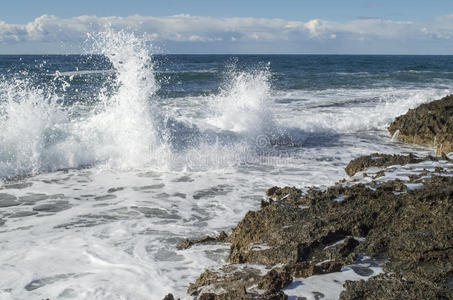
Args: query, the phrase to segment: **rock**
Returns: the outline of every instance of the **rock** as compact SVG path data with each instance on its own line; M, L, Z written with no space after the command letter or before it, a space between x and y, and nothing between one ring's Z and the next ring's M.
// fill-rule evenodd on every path
M417 158L412 154L406 155L394 155L374 153L373 154L365 156L360 157L353 160L349 163L345 169L347 175L352 176L361 171L365 170L370 167L387 167L393 165L403 165L411 163L417 163L423 160Z
M187 239L185 240L177 246L177 249L180 250L188 249L189 248L195 244L200 244L214 242L225 242L228 237L228 235L223 231L216 237L206 236L202 238L198 239Z
M339 252L342 256L342 257L346 257L353 252L356 247L360 244L357 240L351 237L348 237L343 244L340 245Z
M193 296L207 293L212 294L211 290L221 290L226 291L226 294L233 295L245 295L245 289L258 283L262 276L259 270L249 267L240 268L236 265L225 265L218 271L207 270L201 274L195 282L189 285L188 294ZM215 299L229 299L227 298L212 298Z
M287 300L288 298L288 296L282 291L277 291L275 292L271 291L267 291L262 295L258 296L257 299L262 300Z
M402 192L406 192L407 191L407 187L406 185L402 183L400 179L396 179L394 180L386 181L378 186L378 189L388 191Z
M258 288L261 289L274 292L278 291L285 287L292 282L292 277L290 273L286 271L278 272L274 269L270 271L261 279L261 280L258 284Z
M171 294L167 294L163 299L164 300L175 300L174 296L172 295L174 294L169 293Z
M320 275L335 272L340 272L344 264L337 262L333 261L329 261L318 264L307 262L298 262L294 264L284 265L283 269L293 277L300 278L306 278L315 275Z
M281 199L288 198L296 198L300 197L301 193L301 190L294 187L287 187L281 188L275 186L267 190L266 195L270 198L276 201L283 200Z
M390 125L388 129L391 135L396 137L397 140L404 142L435 146L437 154L453 152L453 94L427 104L423 104L414 109L411 109L405 114L396 118Z
M424 281L416 281L406 280L398 274L393 273L391 274L381 274L366 281L365 280L355 281L347 281L344 285L345 289L340 295L340 300L373 299L380 299L399 300L403 299L407 300L418 299L453 299L453 295L452 290L439 285Z
M312 189L303 194L295 188L271 188L267 194L272 200L258 211L249 211L233 230L226 240L231 243L229 262L220 272L206 270L188 290L193 295L206 295L214 299L232 299L233 295L239 299L263 299L266 294L275 297L285 297L279 291L295 278L341 271L343 266L351 263L360 255L387 259L384 269L387 274L378 276L367 282L348 282L342 295L343 299L413 299L419 290L428 299L450 296L453 290L453 230L453 177L443 176L441 168L432 172L424 170L414 177L420 184L420 188L409 191L403 181L397 179L379 183L375 181L373 187L362 184L332 186L324 190ZM419 159L411 155L401 156L374 154L379 165L411 162ZM242 263L267 265L271 270L265 274ZM370 275L370 270L356 268L357 274ZM365 167L372 164L368 155L360 164ZM212 294L214 291L222 291L221 295Z

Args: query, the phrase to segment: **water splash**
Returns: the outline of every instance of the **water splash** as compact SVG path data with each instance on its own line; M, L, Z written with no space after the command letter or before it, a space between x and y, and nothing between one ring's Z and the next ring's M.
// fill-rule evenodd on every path
M226 130L249 135L258 135L276 128L272 111L271 88L270 79L271 75L268 64L264 69L260 69L248 71L237 71L235 66L230 66L226 75L225 84L221 89L219 94L213 97L210 102L214 116L207 121L221 130Z
M145 39L137 37L133 34L122 31L116 32L110 30L94 36L96 52L106 56L112 64L116 76L112 78L114 93L110 95L110 91L105 90L100 94L99 99L103 109L90 118L89 122L81 123L80 129L84 132L83 136L91 136L93 144L99 145L95 150L96 157L101 160L108 160L110 165L117 167L124 167L137 166L151 162L161 165L166 163L166 144L157 133L158 125L154 121L155 114L157 114L154 102L154 94L160 88L154 76L152 57L148 50Z
M94 51L105 56L111 63L115 72L109 77L110 81L93 102L97 103L95 109L89 108L74 112L78 106L65 107L60 104L61 100L55 88L42 89L33 85L31 77L27 80L14 78L2 80L0 86L0 167L0 177L22 176L60 169L102 163L110 167L128 168L153 162L154 167L164 166L167 159L166 143L153 121L153 97L159 87L154 76L153 65L146 41L130 33L109 30L92 36Z

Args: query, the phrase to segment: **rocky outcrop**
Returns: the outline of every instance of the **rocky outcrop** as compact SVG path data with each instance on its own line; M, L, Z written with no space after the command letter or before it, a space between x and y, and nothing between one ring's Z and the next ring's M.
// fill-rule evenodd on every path
M206 236L198 239L186 239L176 247L179 250L187 249L194 245L199 244L212 243L225 242L228 236L227 235L223 230L218 236L214 237L210 236Z
M416 108L410 110L404 115L397 117L388 129L391 135L396 137L399 141L418 144L435 146L437 154L445 153L446 154L453 151L453 94L438 100L425 104L423 104Z
M188 293L198 299L226 300L231 299L288 299L283 291L294 279L341 271L343 267L366 255L378 260L385 260L384 273L367 280L346 282L339 299L453 299L453 184L452 169L437 167L432 171L424 170L410 174L403 180L396 178L384 182L385 170L378 171L367 185L344 181L325 190L311 189L304 193L295 187L271 187L266 194L267 198L261 201L261 210L249 211L229 235L184 241L178 248L185 249L196 243L215 242L231 242L228 263L218 269L207 270L188 288ZM391 166L418 163L424 160L450 160L445 154L453 151L453 95L422 105L395 119L388 129L399 141L435 146L442 157L416 157L412 155L392 155L375 153L352 160L345 169L347 175L352 176L371 167L382 168ZM255 264L267 266L265 270L255 267Z
M268 199L259 211L249 211L226 240L231 243L229 263L220 270L206 270L189 289L189 295L199 295L199 299L286 299L281 289L297 278L340 271L343 266L353 262L358 256L363 254L376 258L384 258L390 260L385 266L386 275L378 276L369 281L347 282L345 291L341 295L342 299L382 298L395 299L409 299L420 289L423 295L448 298L453 296L453 230L453 177L437 175L447 173L441 168L437 168L435 173L424 171L418 176L412 176L410 180L422 185L418 190L411 190L399 179L377 183L373 187L360 184L349 186L336 185L324 191L313 189L304 194L295 188L271 188L267 193ZM414 156L377 156L394 165L394 161L413 162ZM244 263L266 265L270 271L264 273L248 266Z
M417 163L423 160L417 158L412 154L406 155L401 155L393 154L395 155L374 153L369 155L364 156L354 159L346 166L345 171L347 175L352 176L359 172L367 169L370 167L387 167L393 165L403 165L413 163Z

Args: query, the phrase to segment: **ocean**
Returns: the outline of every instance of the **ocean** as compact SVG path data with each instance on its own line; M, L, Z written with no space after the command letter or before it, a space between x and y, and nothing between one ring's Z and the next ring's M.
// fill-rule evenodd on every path
M385 129L394 118L421 104L440 98L450 93L453 85L453 56L260 55L153 55L146 41L129 33L110 33L94 36L94 54L76 55L0 55L0 299L162 299L169 291L184 299L191 299L184 291L204 269L225 263L229 248L228 244L197 245L185 250L177 250L176 246L185 239L230 232L247 211L258 209L267 189L273 186L295 186L304 190L313 186L324 188L347 176L343 170L351 159L374 152L397 153L434 154L433 148L403 144L393 141Z

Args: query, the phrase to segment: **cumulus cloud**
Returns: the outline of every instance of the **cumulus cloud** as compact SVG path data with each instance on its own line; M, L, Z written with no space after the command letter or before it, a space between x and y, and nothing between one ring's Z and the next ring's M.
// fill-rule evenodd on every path
M342 41L387 40L389 41L412 40L424 41L432 39L441 39L448 40L453 38L453 15L441 16L425 22L398 21L375 18L358 19L342 22L336 22L318 19L303 21L291 21L282 19L248 18L243 17L219 18L182 15L159 17L135 15L124 17L111 17L81 16L70 18L61 18L51 15L44 15L26 24L10 24L0 21L0 45L25 42L66 42L79 43L86 39L86 33L102 31L107 25L116 30L124 29L144 34L156 41L170 42L203 43L222 42L226 43L273 42L283 41L298 43L320 42L329 40Z

